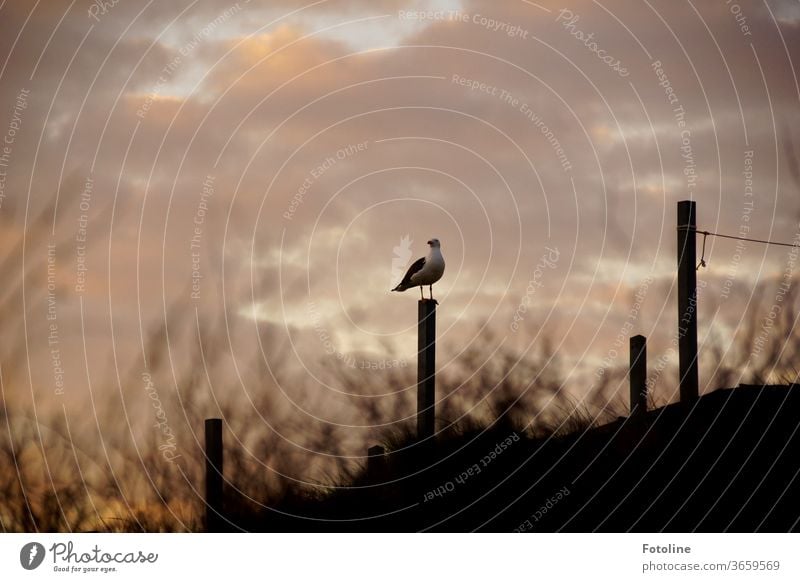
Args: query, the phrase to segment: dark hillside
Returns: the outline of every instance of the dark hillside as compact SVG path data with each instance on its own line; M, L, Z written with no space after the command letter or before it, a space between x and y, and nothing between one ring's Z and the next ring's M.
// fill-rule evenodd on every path
M800 417L800 392L796 386L748 386L716 391L702 397L693 405L675 404L651 411L638 420L624 418L597 428L545 435L524 434L500 422L487 429L466 430L457 435L442 438L436 447L423 454L418 446L396 447L387 453L385 464L353 477L346 487L324 496L295 496L266 511L245 511L228 499L236 525L247 530L304 531L563 531L785 531L797 529L800 459L800 437L796 434Z

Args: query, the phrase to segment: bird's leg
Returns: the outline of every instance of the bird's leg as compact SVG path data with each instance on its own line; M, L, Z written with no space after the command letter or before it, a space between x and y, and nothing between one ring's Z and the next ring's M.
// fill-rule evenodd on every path
M430 299L432 300L433 299L432 292L432 285L430 285L429 288Z
M424 286L420 286L421 300L424 300L423 287Z

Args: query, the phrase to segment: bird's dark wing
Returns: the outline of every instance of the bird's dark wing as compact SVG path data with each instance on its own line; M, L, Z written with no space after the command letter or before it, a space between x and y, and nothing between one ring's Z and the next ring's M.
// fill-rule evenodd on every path
M400 283L397 287L397 289L405 289L412 285L411 280L412 276L423 268L425 264L425 258L423 257L414 262L409 268L404 277Z

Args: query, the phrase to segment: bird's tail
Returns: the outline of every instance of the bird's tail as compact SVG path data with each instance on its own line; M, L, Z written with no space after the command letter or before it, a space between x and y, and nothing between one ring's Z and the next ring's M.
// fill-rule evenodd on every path
M406 290L406 286L405 288L402 284L398 284L395 288L390 291L395 292L395 291L399 292L402 292Z

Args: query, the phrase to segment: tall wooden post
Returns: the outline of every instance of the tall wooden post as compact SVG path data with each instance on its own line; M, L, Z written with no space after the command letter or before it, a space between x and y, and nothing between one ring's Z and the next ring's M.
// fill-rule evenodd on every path
M692 402L698 398L699 390L697 348L697 300L696 277L696 201L679 201L677 212L678 286L678 313L680 389L680 401L686 403Z
M418 374L417 397L417 438L420 442L433 436L435 431L435 352L436 330L436 301L422 298L418 303Z
M206 532L217 532L222 531L223 466L222 423L221 419L215 418L205 419L205 450L206 460L205 483L206 521Z
M647 410L647 386L646 386L647 374L646 338L641 335L637 335L630 338L630 361L629 365L630 401L630 415L633 416L643 415Z

